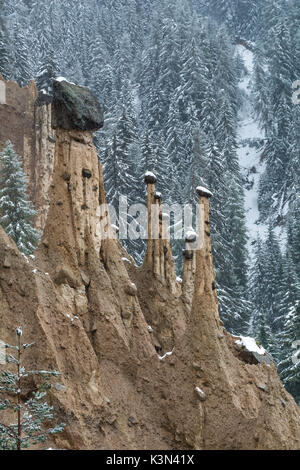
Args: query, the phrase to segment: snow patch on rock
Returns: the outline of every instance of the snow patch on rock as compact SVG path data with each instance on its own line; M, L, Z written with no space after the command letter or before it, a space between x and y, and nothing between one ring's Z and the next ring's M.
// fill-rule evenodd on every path
M64 77L62 76L58 76L60 77L55 78L55 81L62 82L64 81L73 85L77 85L76 84L68 80Z
M195 231L191 230L190 230L186 232L185 236L185 240L188 242L193 242L195 241L197 237L197 233Z
M196 386L195 388L195 392L196 392L200 400L203 401L206 399L206 395L205 393L200 387Z
M146 171L144 176L147 177L151 177L149 176L156 178L156 176L153 172L149 171Z
M260 355L264 355L266 352L266 351L262 346L258 346L254 338L241 336L240 339L236 340L235 343L243 347L250 352L254 352L260 354Z
M198 186L196 189L197 192L207 196L209 197L213 196L213 193L206 188L202 186Z

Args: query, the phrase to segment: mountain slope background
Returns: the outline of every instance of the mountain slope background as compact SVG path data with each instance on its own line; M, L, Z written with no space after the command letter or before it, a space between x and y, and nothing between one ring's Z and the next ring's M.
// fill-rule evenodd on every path
M292 102L292 84L300 77L299 2L282 0L139 1L131 0L62 2L58 1L9 0L0 2L0 72L6 79L11 78L23 85L32 77L36 80L41 93L51 94L51 80L59 75L93 90L103 105L105 112L105 128L97 133L96 142L100 159L104 163L105 185L108 201L118 207L120 195L126 195L130 204L145 201L141 183L145 170L154 171L158 178L158 186L168 203L192 203L195 185L204 184L215 194L212 203L212 229L214 256L221 316L227 328L234 333L251 333L274 355L285 384L299 402L299 367L292 364L293 345L300 337L297 327L299 323L300 235L300 198L299 142L300 106ZM139 265L142 261L145 247L144 241L127 241L123 243ZM173 252L179 273L182 266L182 240L173 240Z

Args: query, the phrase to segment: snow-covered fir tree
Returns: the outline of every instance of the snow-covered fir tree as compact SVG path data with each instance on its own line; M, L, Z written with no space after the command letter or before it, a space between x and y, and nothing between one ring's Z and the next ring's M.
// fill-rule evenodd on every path
M285 386L289 392L293 394L293 395L300 406L300 340L299 342L300 334L300 302L297 302L290 310L287 314L281 339L281 357L282 359L278 366L280 376Z
M13 63L14 79L22 86L27 85L30 79L34 77L31 76L32 68L32 64L30 63L30 59L27 42L23 31L18 23L15 23L13 31L14 46Z
M35 249L39 239L39 232L33 227L33 219L36 213L31 203L28 198L27 191L27 181L21 165L20 159L15 152L10 141L8 141L6 146L0 155L0 224L9 236L14 240L21 252L27 255L32 254Z
M56 434L63 431L66 424L62 423L51 428L49 425L54 416L54 407L49 404L45 399L47 392L51 387L51 379L60 375L57 371L53 370L48 371L42 370L30 370L25 368L23 356L34 344L21 343L22 331L22 327L16 329L17 345L5 344L6 354L6 364L13 365L5 371L4 366L0 366L0 450L22 450L44 442L52 435ZM40 384L28 392L28 378L33 376L39 379ZM23 398L26 389L26 399ZM12 416L14 416L14 421L11 423Z
M261 55L263 50L262 62L265 70L265 81L263 82L262 73L256 66L256 102L262 124L266 134L266 142L263 154L266 164L266 168L260 182L259 205L262 218L282 216L294 195L295 183L299 185L299 169L295 164L299 155L299 131L294 132L298 124L298 108L294 106L291 98L293 82L299 78L299 67L297 63L298 44L299 40L295 28L295 19L288 16L282 9L283 2L269 0L265 8L265 20L270 26L259 45Z
M2 0L0 2L0 74L6 79L10 79L12 74L12 61L9 35L4 22L1 14L4 8L4 1Z
M267 310L265 310L267 320L272 327L272 331L278 331L282 325L282 321L283 319L280 310L281 290L283 275L283 264L282 255L279 243L273 228L270 224L267 237L265 243L265 301Z
M36 79L38 90L45 94L52 95L53 81L58 75L59 70L56 62L54 54L54 50L51 50L45 57L39 70Z
M290 208L288 215L287 226L288 244L290 251L290 256L292 257L293 261L297 274L298 278L300 278L300 252L299 248L300 244L300 199L299 194L293 203Z
M263 243L259 235L255 241L254 254L250 271L250 281L249 286L250 296L253 304L252 309L251 321L250 328L250 334L254 335L253 334L256 329L256 323L258 323L258 318L261 314L267 308L265 292L265 283L267 282L266 271L265 266L266 256L264 248Z
M256 340L258 344L263 346L272 356L276 364L278 363L280 352L279 338L272 331L266 319L265 313L262 311L257 315L256 320L252 333L253 336Z

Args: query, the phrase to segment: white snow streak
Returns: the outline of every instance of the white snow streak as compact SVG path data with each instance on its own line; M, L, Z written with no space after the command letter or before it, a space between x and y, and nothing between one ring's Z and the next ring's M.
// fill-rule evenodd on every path
M251 352L255 352L261 355L264 355L266 351L265 350L262 346L258 346L254 338L241 336L239 340L235 341L236 343L237 344L242 346L246 349Z
M260 162L260 151L253 147L251 147L247 144L241 142L246 139L252 139L265 138L253 116L253 109L251 104L250 89L250 82L253 69L253 53L240 45L235 48L244 61L248 73L239 84L240 88L244 91L245 97L243 107L240 112L238 133L239 143L238 153L240 165L243 175L249 178L249 182L253 185L244 191L245 199L246 224L249 236L249 251L251 254L252 243L259 233L263 239L266 232L266 226L262 224L257 223L259 217L258 204L258 192L259 178L265 167Z
M170 352L165 353L163 356L158 356L161 361L167 357L167 356L171 356L173 354L173 350Z
M55 81L61 82L64 81L70 84L75 85L76 85L75 83L71 82L64 77L60 76L60 77L55 78Z

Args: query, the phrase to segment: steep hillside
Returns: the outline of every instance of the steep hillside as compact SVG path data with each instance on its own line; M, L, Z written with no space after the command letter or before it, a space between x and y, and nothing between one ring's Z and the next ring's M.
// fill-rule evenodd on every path
M246 349L241 341L227 332L219 318L211 249L209 210L209 192L200 188L197 193L198 203L203 209L205 229L203 247L184 259L183 285L177 282L168 239L148 240L146 257L142 268L135 267L117 239L104 238L104 233L115 234L110 221L99 213L99 203L105 203L102 169L93 142L93 132L104 124L101 109L89 91L66 82L56 82L52 107L55 138L55 149L49 196L50 205L42 239L34 259L24 257L0 227L0 338L11 343L15 327L22 323L26 341L37 343L29 360L32 367L55 368L64 374L50 396L60 417L67 425L64 433L57 436L51 446L66 449L294 449L300 448L299 408L281 384L274 366L266 353L257 354ZM148 195L148 209L154 201L155 180L146 180Z

